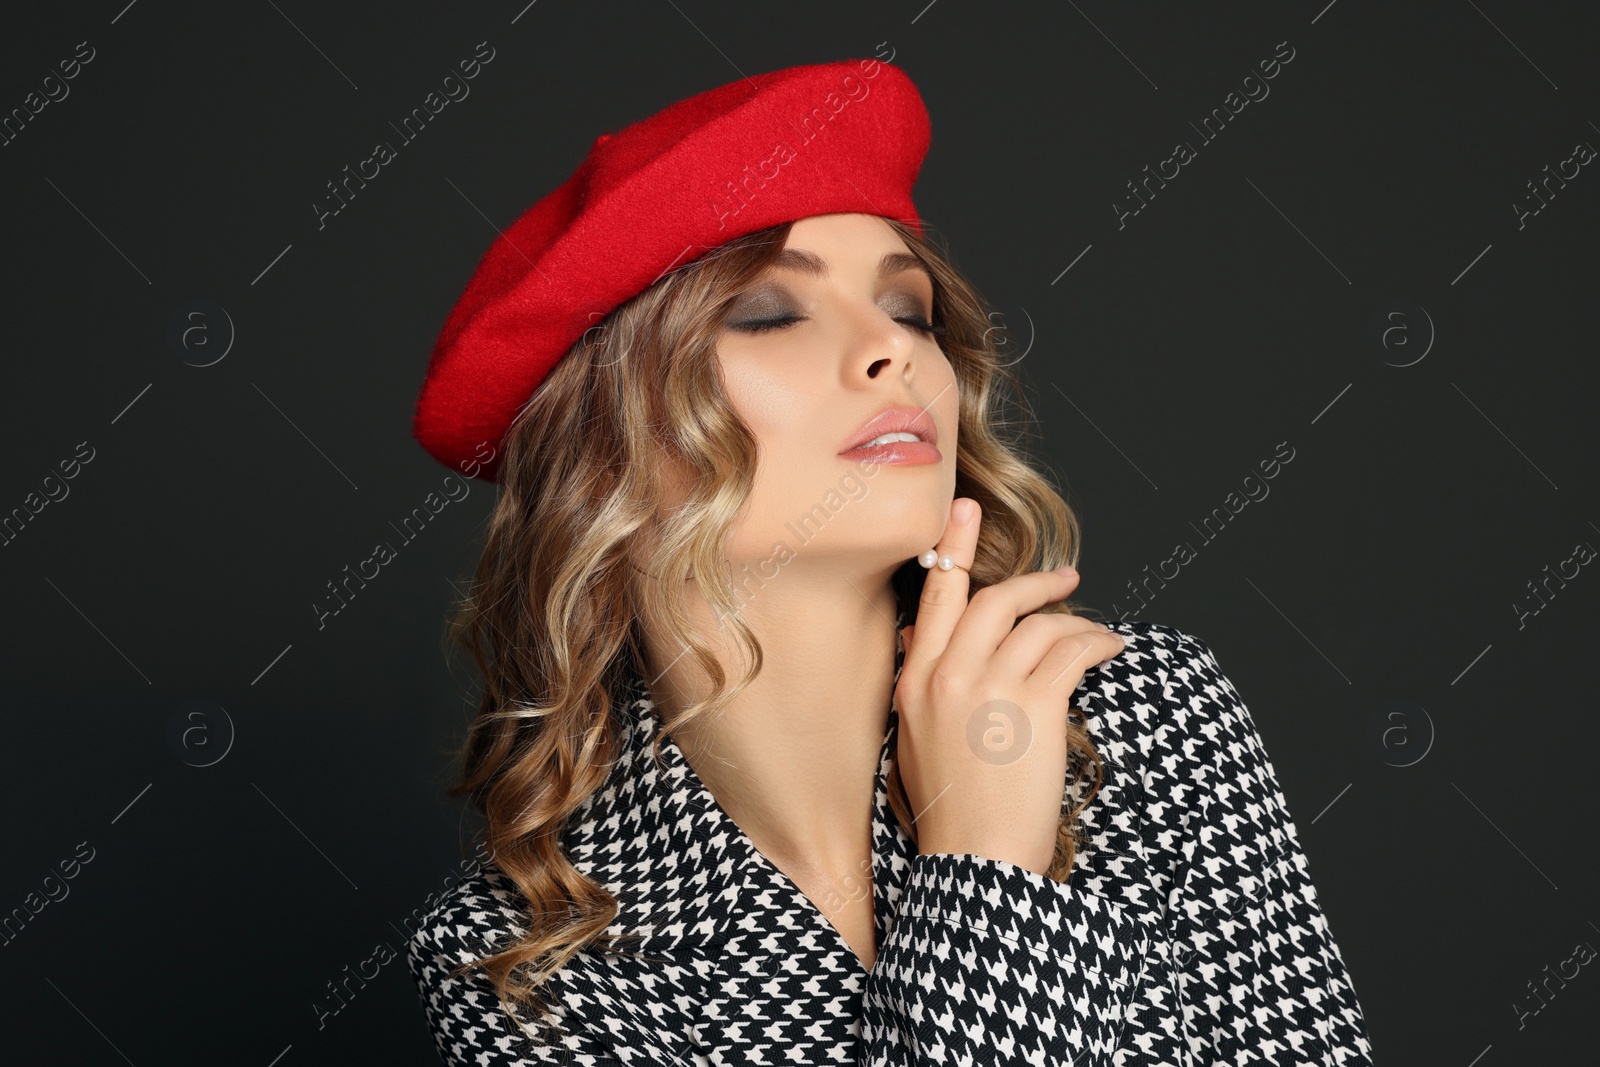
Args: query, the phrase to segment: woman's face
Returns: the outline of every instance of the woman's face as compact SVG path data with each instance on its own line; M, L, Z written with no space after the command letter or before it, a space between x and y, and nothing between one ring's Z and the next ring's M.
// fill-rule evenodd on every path
M958 395L954 371L934 335L916 325L932 322L932 281L891 226L878 216L851 213L811 216L793 224L778 262L734 300L716 345L727 393L759 442L760 462L752 498L728 538L727 553L737 587L747 578L781 581L783 573L855 577L894 567L936 544L942 535L955 489ZM904 407L930 421L936 445L900 443L889 453L841 455L868 421L891 407ZM926 425L909 431L930 437ZM905 262L883 261L898 253Z

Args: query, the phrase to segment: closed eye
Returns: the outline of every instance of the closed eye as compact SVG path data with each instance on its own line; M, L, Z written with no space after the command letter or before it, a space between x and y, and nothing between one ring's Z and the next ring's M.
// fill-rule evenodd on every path
M728 323L729 328L743 332L756 333L781 329L803 320L804 316L785 315L766 319L746 320ZM938 336L946 333L946 327L935 325L915 316L896 317L895 320L928 336Z

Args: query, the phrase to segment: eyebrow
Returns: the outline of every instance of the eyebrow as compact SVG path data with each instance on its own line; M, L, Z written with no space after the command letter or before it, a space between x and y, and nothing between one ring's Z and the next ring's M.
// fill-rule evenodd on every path
M788 269L818 277L827 277L829 269L825 261L814 253L799 248L786 248L779 253L770 266L776 269ZM878 277L887 277L908 271L919 271L932 277L926 266L916 256L900 252L884 253L878 264Z

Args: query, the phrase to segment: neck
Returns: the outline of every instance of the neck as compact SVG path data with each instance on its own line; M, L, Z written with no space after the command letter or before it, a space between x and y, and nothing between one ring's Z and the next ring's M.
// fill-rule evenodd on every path
M832 581L807 577L769 585L739 611L762 645L763 663L759 676L713 719L702 714L673 734L689 763L716 801L766 857L781 868L847 876L870 854L873 790L894 686L896 602L886 573L869 582L859 576ZM649 690L665 722L710 693L710 682L679 642L647 634ZM747 663L727 624L719 628L714 613L693 583L688 587L691 615L731 683L743 676Z

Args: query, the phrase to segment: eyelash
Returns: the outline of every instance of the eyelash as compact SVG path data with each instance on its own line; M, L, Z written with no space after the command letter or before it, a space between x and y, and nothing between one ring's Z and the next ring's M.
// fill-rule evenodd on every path
M782 328L802 320L799 316L790 315L766 320L747 320L743 322L729 323L730 327L745 332L759 333ZM908 316L894 319L929 336L940 336L946 333L947 328Z

